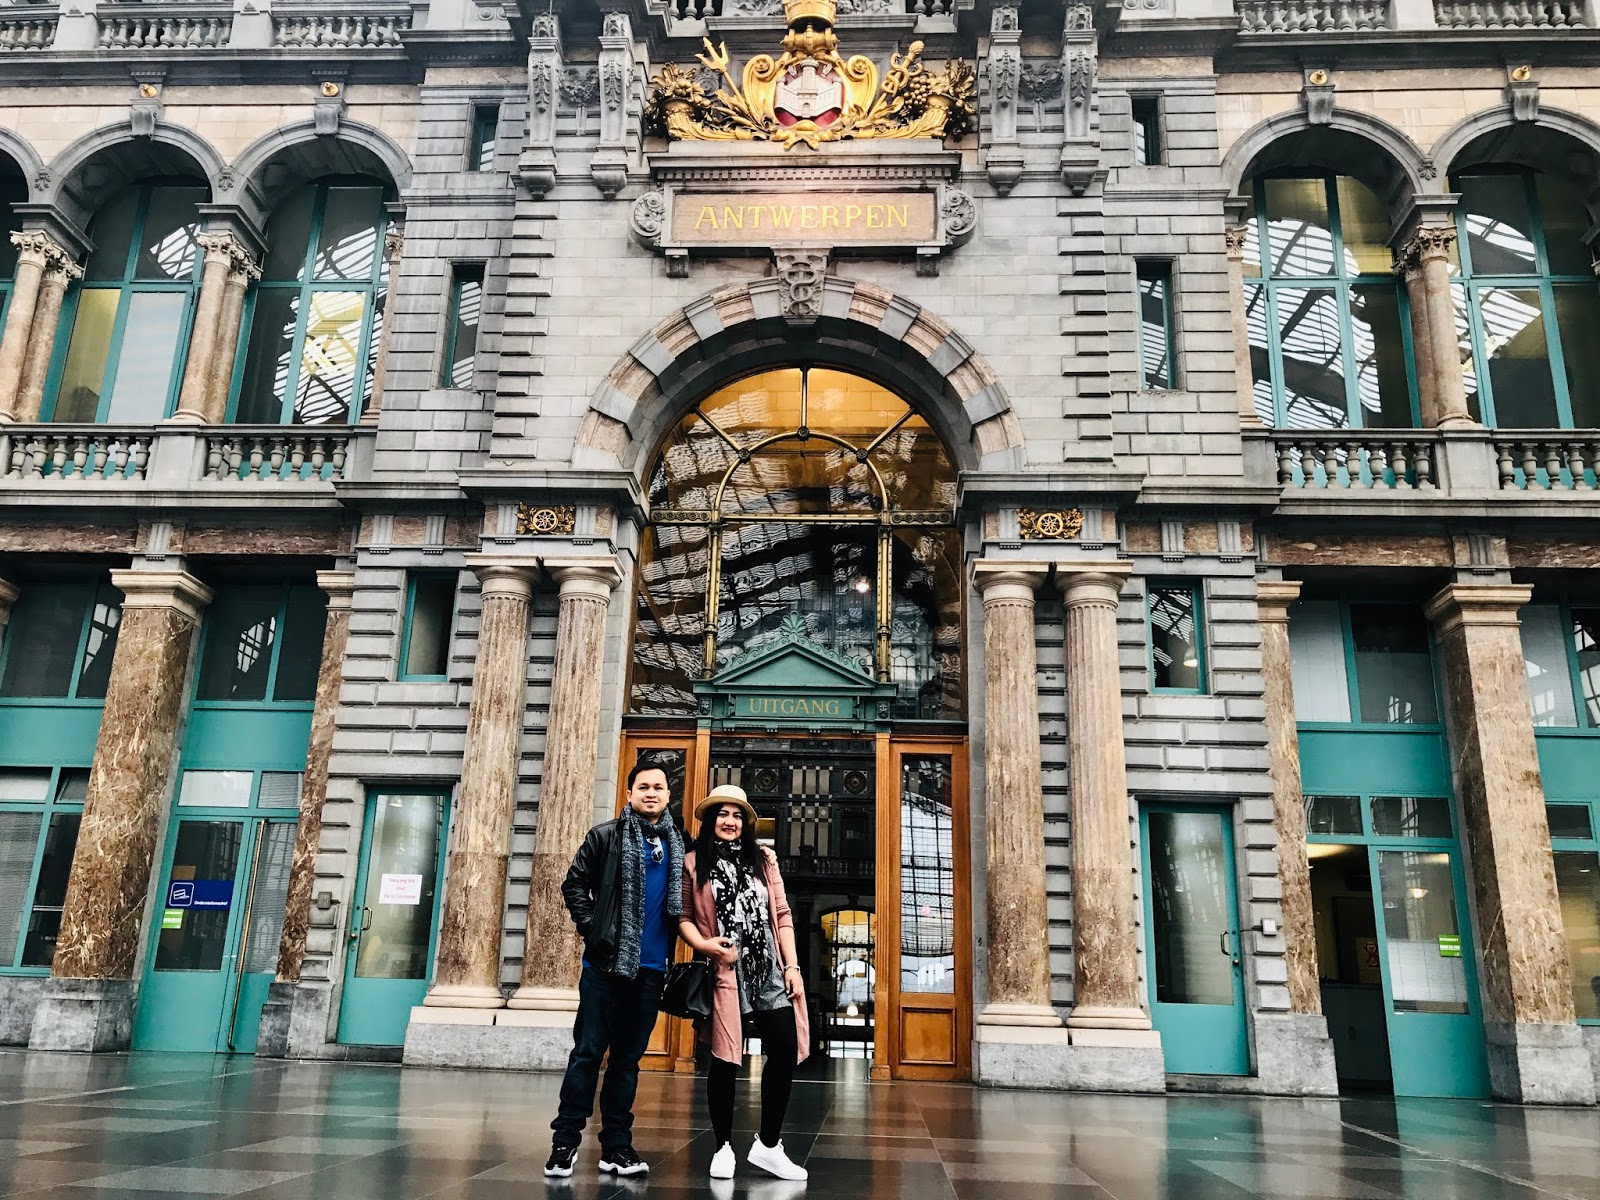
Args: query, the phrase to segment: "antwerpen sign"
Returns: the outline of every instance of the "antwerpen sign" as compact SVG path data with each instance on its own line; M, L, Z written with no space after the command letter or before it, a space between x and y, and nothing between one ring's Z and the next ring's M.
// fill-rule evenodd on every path
M935 194L931 191L900 191L892 192L784 192L762 193L682 192L671 195L670 221L661 238L665 244L683 247L757 247L814 242L830 246L925 246L941 242Z

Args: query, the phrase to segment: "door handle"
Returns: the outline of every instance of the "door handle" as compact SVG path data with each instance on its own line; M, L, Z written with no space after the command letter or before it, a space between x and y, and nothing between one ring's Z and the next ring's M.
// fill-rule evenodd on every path
M370 909L363 906L354 906L351 911L350 924L348 934L348 940L352 942L357 941L362 933L370 927L371 919Z
M1220 950L1223 955L1229 957L1234 965L1239 965L1238 953L1230 945L1230 937L1234 932L1226 929L1221 932L1219 938Z

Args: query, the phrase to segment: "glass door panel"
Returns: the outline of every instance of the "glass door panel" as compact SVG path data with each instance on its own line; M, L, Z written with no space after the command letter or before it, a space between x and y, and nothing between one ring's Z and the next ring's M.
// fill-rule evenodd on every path
M423 1001L431 968L446 827L447 797L440 793L379 794L372 797L364 830L357 891L360 901L348 912L348 951L338 1041L349 1044L402 1045L410 1009Z
M255 846L244 920L244 939L238 957L238 975L228 1032L228 1049L242 1053L255 1052L261 1012L275 974L297 827L294 822L276 821L262 824Z
M1243 1075L1250 1071L1232 840L1227 810L1146 806L1142 811L1147 947L1151 969L1151 1007L1153 1024L1161 1033L1168 1071L1179 1074Z

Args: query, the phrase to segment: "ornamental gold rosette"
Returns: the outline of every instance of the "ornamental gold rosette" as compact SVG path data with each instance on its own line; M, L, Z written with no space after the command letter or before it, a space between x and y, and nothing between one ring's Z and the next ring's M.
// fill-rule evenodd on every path
M816 150L822 142L856 138L903 138L960 137L970 126L975 113L976 79L971 64L955 59L938 72L929 71L920 60L923 42L913 42L904 55L894 54L880 85L878 65L864 55L841 57L833 27L837 0L784 0L788 29L781 56L756 55L747 62L736 81L725 45L715 46L707 38L698 62L721 77L722 85L711 92L695 70L668 64L654 78L647 115L653 128L675 141L774 141L789 149L800 143Z

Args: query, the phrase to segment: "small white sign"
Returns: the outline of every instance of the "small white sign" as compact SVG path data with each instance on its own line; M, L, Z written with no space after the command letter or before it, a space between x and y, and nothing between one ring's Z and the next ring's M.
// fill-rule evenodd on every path
M406 905L413 906L420 903L423 877L419 874L390 874L386 873L381 876L378 903L386 905Z

